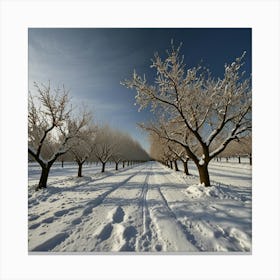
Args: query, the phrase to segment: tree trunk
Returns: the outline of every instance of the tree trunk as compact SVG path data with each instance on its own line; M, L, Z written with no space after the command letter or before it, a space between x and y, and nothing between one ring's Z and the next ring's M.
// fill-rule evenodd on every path
M239 165L241 162L241 158L242 157L238 156L238 161Z
M105 172L105 166L106 162L102 162L102 171L100 172Z
M78 177L82 177L82 164L80 163L78 163Z
M249 164L252 165L252 156L253 155L249 154Z
M64 161L62 159L61 164L62 169L64 166Z
M191 175L189 174L188 165L188 159L187 161L183 161L184 171L184 173L187 175Z
M118 162L116 162L115 165L115 170L118 170Z
M175 171L179 171L176 159L174 162Z
M36 187L36 191L40 189L47 188L47 182L50 169L49 165L48 167L42 167L41 175L40 178L38 186Z
M210 181L208 169L208 164L200 165L198 163L197 167L199 172L200 182L200 183L205 185L205 187L211 186L210 185Z
M125 161L123 161L123 169L125 166Z
M173 164L171 160L170 163L170 168L173 169Z

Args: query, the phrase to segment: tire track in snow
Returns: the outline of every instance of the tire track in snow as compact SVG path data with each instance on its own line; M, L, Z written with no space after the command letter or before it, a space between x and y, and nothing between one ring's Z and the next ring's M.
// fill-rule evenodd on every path
M162 199L164 205L170 217L174 219L174 220L185 236L188 241L200 251L203 251L203 249L198 243L194 235L189 231L185 225L184 225L178 220L176 215L172 210L169 205L167 200L160 189L160 187L157 187L157 190L159 194Z
M174 185L174 181L171 181L170 174L157 174L157 170L153 172L153 185L152 189L154 193L154 197L156 198L155 202L151 209L151 216L153 220L164 246L164 250L171 251L183 251L187 252L192 251L200 251L202 250L198 243L195 239L191 232L189 232L185 226L178 220L176 215L169 205L167 200L161 189L161 182L168 183L166 184Z
M104 251L104 245L106 249L106 244L110 238L114 238L114 232L117 227L122 229L121 235L122 243L118 250L121 251L136 251L137 247L136 245L137 241L137 237L139 229L137 226L132 224L128 221L128 223L124 221L124 216L126 215L125 210L125 206L124 208L120 205L116 205L117 207L114 213L110 217L110 221L106 225L101 228L97 229L99 233L97 236L97 240L95 246L95 251ZM140 197L145 197L147 192L147 182L148 176L146 176L144 182L140 188L142 189ZM139 175L142 171L148 167L145 166L131 177ZM130 180L127 180L124 184L115 191L120 189ZM109 194L105 197L107 198ZM102 202L106 199L104 198Z
M141 206L141 217L143 222L142 223L142 233L145 233L149 227L149 213L147 205L147 199L148 187L148 183L149 177L150 175L148 174L145 179L144 183L142 187L142 191L140 196L139 198L139 202Z
M122 228L121 236L123 244L119 247L119 251L136 251L138 246L137 245L137 237L139 229L136 225L132 225L129 220L128 223L124 221L124 217L126 214L124 209L121 205L117 205L115 212L110 216L110 221L104 226L100 229L99 227L98 231L100 232L97 236L97 240L95 244L95 251L103 251L105 246L107 245L102 243L111 238L114 238L114 231L116 227ZM145 178L144 183L140 186L141 190L140 196L140 201L145 202L148 189L148 180L149 174ZM141 217L145 216L145 209L141 207ZM146 167L145 166L132 177L140 174ZM122 184L123 187L126 184ZM144 205L142 205L142 203L140 207ZM117 188L120 189L122 188Z
M141 192L138 198L138 204L140 209L140 215L142 223L140 228L134 225L130 225L124 228L123 236L125 243L120 249L120 251L143 251L143 246L141 246L139 242L140 238L139 235L144 239L146 239L150 222L148 209L147 204L147 200L146 200L148 189L148 180L150 175L148 173L145 178L144 182L141 187ZM138 239L137 237L138 234Z
M88 207L84 209L83 214L83 215L87 215L91 213L92 209L98 206L111 194L124 185L128 182L134 177L138 175L145 167L141 167L143 168L141 169L135 173L134 173L127 178L121 182L116 184L114 187L100 195L96 198L91 201L90 201L85 205L88 205Z
M139 206L141 210L141 219L142 223L140 236L137 243L138 243L136 246L138 251L143 251L148 250L148 247L151 241L151 233L150 228L151 220L149 210L147 204L147 203L148 183L150 174L146 174L145 180L142 186L142 191L139 197Z
M177 224L184 234L189 242L195 246L199 251L204 251L204 247L200 244L198 242L195 237L192 233L187 227L187 226L182 223L177 217L175 213L171 208L166 198L159 187L158 186L158 190L160 195L161 196L164 203L170 214L175 220ZM181 178L177 178L173 172L171 172L172 177L180 181L185 183ZM167 175L164 175L166 181L170 183L172 185L173 183Z
M208 243L204 239L203 234L207 234L210 231L217 240L222 238L229 242L226 244L222 244L224 243L219 244L219 248L223 247L223 250L232 251L249 251L250 246L247 246L246 242L239 242L238 238L236 238L228 233L228 230L221 227L217 224L210 223L206 218L204 221L194 222L189 217L185 216L187 219L187 224L182 223L178 218L178 222L184 230L187 236L189 236L195 246L201 251L216 251L215 247L209 247ZM235 195L239 197L241 201L246 201L245 195L239 194ZM182 179L176 176L176 172L169 170L174 179ZM213 180L212 179L212 183L219 185L229 186L231 185L226 185ZM165 199L167 205L174 214L174 218L176 215L169 205L167 199ZM217 211L221 210L211 205L209 207ZM167 177L166 180L172 185L173 182L165 175ZM234 189L234 187L238 190L242 191L242 187L238 187L232 186ZM236 196L231 197L228 195L227 199L236 199ZM200 202L196 202L201 206L204 205ZM227 212L225 213L228 217L231 214ZM230 190L226 189L225 194ZM163 198L165 198L162 192ZM184 191L182 194L185 195ZM197 177L196 175L193 176Z
M152 164L149 172L146 176L144 183L142 186L142 191L139 197L139 206L141 209L141 217L142 223L141 232L139 238L138 238L136 247L138 251L143 252L151 251L153 250L160 251L162 250L162 246L163 245L159 244L158 235L154 227L154 223L150 214L149 203L147 197L148 192L150 187L149 188L150 184L149 180L153 173L152 168L153 170L153 166ZM154 244L153 244L153 242L158 244ZM151 247L155 245L154 248Z
M149 187L149 183L150 171L145 177L144 182L137 188L141 189L140 195L139 195L137 200L138 208L136 208L135 216L138 216L140 219L140 225L131 224L131 221L124 221L123 217L124 217L126 209L119 205L115 211L112 217L112 221L106 224L104 227L105 234L108 228L109 234L104 237L106 237L104 240L103 229L101 231L101 238L98 238L98 241L95 247L98 251L102 249L106 243L102 245L103 242L107 240L112 236L114 239L114 228L116 227L115 223L119 221L118 226L122 228L121 234L123 243L119 249L119 251L136 251L141 252L153 250L159 251L162 249L162 245L158 244L153 248L150 247L154 245L151 241L158 240L157 235L153 228L152 221L150 216L147 198ZM145 170L143 173L145 174Z

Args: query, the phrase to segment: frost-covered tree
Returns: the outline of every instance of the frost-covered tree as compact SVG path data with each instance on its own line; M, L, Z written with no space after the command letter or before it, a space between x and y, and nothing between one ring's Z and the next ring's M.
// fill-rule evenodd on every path
M247 136L237 140L236 141L232 141L220 155L222 157L227 157L225 158L232 157L236 157L238 158L238 162L241 163L241 157L248 157L249 159L249 163L251 166L252 162L252 139L251 135L247 135Z
M180 145L177 143L173 143L175 142L167 144L169 149L171 152L175 157L175 158L180 160L183 164L184 169L184 173L187 175L191 175L189 174L188 165L189 158L188 156L185 149Z
M115 130L113 133L114 134L113 138L115 143L111 158L115 164L115 170L118 170L119 163L122 161L128 160L127 159L127 151L129 148L130 143L131 145L132 138L128 135L120 131Z
M94 146L93 153L96 159L101 162L102 166L102 168L101 172L104 172L105 170L106 163L110 160L115 150L116 144L114 141L114 137L113 136L114 134L112 130L109 126L103 126L98 128L96 135Z
M143 149L140 144L127 134L120 131L114 131L114 140L115 144L112 155L111 159L115 162L116 166L115 170L118 170L118 165L121 161L131 163L142 161L146 161L150 159L148 155Z
M70 150L74 157L74 159L78 165L78 177L82 177L82 167L85 162L89 159L93 151L95 146L95 142L94 142L96 135L97 131L97 127L92 124L90 124L82 130L79 134L79 137L76 137L73 141L72 146Z
M241 154L246 155L249 159L249 164L252 165L252 134L249 135L241 139L240 140L240 146Z
M47 182L50 169L56 159L69 151L75 139L90 120L90 114L85 111L78 117L73 115L73 110L69 100L69 94L65 87L52 89L50 83L47 85L34 83L36 90L37 88L38 95L34 96L30 94L29 96L28 113L28 152L38 163L42 169L39 183L35 190L43 189L47 187Z
M183 163L184 171L185 175L189 175L188 164L189 158L186 153L185 149L180 145L178 143L167 140L166 138L161 136L159 129L155 130L151 129L149 132L149 138L151 147L150 152L152 157L157 160L167 165L167 162L174 161L174 166L176 171L178 171L178 167L176 161L179 160Z
M150 131L149 135L150 149L150 154L152 158L153 159L160 162L165 165L167 166L171 166L169 165L170 159L170 151L167 146L166 144L166 140L162 138L160 138L157 134Z
M96 134L95 143L93 151L94 158L102 164L102 168L101 172L104 172L107 161L113 161L115 164L115 169L118 170L118 166L121 161L126 162L132 163L134 161L145 161L149 160L149 156L143 149L140 144L127 134L122 132L118 130L113 129L107 125L99 128Z
M120 83L128 88L135 89L137 93L136 100L141 109L151 106L152 111L158 114L159 112L164 122L161 122L161 128L165 133L164 137L170 141L176 142L184 148L189 158L193 160L198 169L200 178L200 182L206 186L210 186L210 179L208 169L209 162L223 151L231 141L243 137L247 132L251 130L251 82L250 78L246 78L244 72L241 72L245 53L230 64L225 64L224 74L224 78L215 78L211 76L210 71L200 66L187 69L184 63L184 59L180 54L180 47L176 48L172 45L170 51L167 51L167 56L163 59L156 53L150 67L156 70L156 75L154 83L148 83L147 79L138 75L135 70L131 79L128 79ZM172 120L175 126L180 127L181 133L180 137L171 133L169 129L165 129L165 123L169 125Z
M150 158L146 151L145 151L137 141L131 138L130 139L129 141L128 141L126 149L124 154L127 161L134 162L141 162L148 161Z

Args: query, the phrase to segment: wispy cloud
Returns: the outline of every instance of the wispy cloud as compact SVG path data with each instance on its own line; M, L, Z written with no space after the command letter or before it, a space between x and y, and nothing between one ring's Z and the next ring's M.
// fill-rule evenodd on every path
M147 143L136 128L135 123L149 119L152 115L147 111L138 113L134 105L134 93L121 86L120 81L130 76L134 68L141 74L145 73L151 77L150 60L156 50L163 54L170 44L171 37L178 43L183 42L182 51L186 58L188 63L197 63L206 56L208 64L216 66L212 70L215 74L220 73L218 67L223 68L223 64L228 61L228 57L239 55L245 49L249 49L248 58L251 50L250 29L151 29L58 29L29 29L29 90L34 91L33 85L34 81L47 83L49 79L54 86L65 84L66 87L71 89L74 102L87 104L94 112L99 121L111 123L126 130L130 130L131 133L137 135L141 141ZM248 68L248 73L252 72Z

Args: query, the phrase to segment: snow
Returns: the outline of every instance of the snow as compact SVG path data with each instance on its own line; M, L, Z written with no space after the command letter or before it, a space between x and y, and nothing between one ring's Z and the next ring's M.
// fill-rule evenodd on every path
M249 164L249 158L242 158L241 161L245 163L238 164L238 158L231 158L227 163L225 159L222 159L222 162L210 161L208 168L210 174L210 178L211 182L217 185L222 184L243 188L247 188L245 187L251 188L252 184L252 169ZM192 161L189 161L188 167L189 171L192 175L198 176L198 172L196 167ZM179 170L183 170L183 164L178 161Z
M209 166L212 182L212 186L206 188L200 184L193 165L189 167L192 176L186 176L181 172L176 172L156 162L149 162L114 171L114 164L108 166L108 171L104 174L100 174L100 166L88 165L83 168L84 177L80 178L76 177L77 165L67 164L63 168L57 163L51 171L47 189L35 192L34 187L40 175L38 167L34 164L29 164L28 227L28 245L29 251L36 252L142 252L182 252L186 253L201 252L250 252L252 235L251 230L251 168L248 164L226 163L214 163Z
M199 165L202 166L203 166L205 162L203 158L201 158L199 162Z

